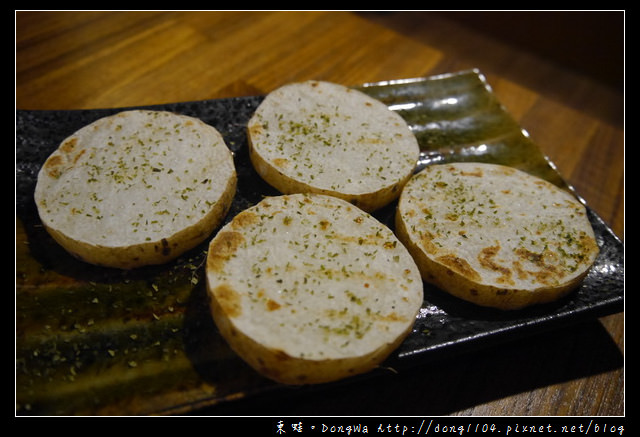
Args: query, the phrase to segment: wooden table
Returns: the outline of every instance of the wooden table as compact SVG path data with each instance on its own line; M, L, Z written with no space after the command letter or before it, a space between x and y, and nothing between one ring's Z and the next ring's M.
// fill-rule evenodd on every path
M624 234L624 140L622 91L471 29L436 13L262 12L17 12L16 17L16 109L85 109L133 106L262 94L288 82L314 78L349 85L392 79L409 78L479 67L501 101L558 168L560 173L623 240ZM280 399L256 398L227 403L202 412L214 415L440 415L593 416L624 415L624 312L565 329L474 352L457 359L448 359L370 383L341 386L325 391Z

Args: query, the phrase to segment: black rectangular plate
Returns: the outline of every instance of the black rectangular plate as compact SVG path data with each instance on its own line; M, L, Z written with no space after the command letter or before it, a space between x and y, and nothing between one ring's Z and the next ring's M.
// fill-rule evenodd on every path
M256 374L229 349L218 333L209 313L203 274L206 243L168 264L126 272L87 265L66 254L43 230L32 198L38 171L49 154L70 134L92 121L131 107L90 110L50 111L16 110L16 415L126 415L182 413L244 397L278 391L282 387ZM457 161L479 161L500 163L520 168L570 190L554 167L498 101L480 72L473 70L439 76L362 85L358 89L378 99L405 118L422 146L418 170L433 163ZM587 208L601 251L593 268L579 289L559 301L518 311L506 312L476 307L425 284L425 300L412 332L384 365L400 370L448 355L460 353L587 319L624 311L624 244L591 209ZM233 154L239 178L236 196L226 220L266 196L279 194L256 174L247 156L246 124L264 96L252 96L151 106L145 108L171 111L197 117L220 130ZM392 229L395 203L373 214ZM375 378L376 371L361 377Z

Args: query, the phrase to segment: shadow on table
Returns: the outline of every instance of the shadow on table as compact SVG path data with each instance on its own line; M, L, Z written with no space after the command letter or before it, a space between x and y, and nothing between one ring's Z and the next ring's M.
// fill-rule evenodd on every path
M489 402L540 388L622 368L624 364L623 355L602 324L596 319L556 331L548 332L489 348L423 364L397 373L391 370L384 370L379 378L358 379L324 386L282 389L242 401L223 404L193 413L210 415L311 416L416 416L447 415Z

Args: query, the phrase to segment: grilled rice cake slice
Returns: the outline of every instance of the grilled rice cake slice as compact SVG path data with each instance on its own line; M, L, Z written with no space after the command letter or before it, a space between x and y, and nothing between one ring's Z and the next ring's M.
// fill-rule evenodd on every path
M126 269L167 262L204 241L222 221L229 208L236 191L236 173L232 154L217 130L198 119L165 111L131 110L102 118L82 128L64 140L45 162L38 175L34 196L42 223L56 241L77 258L96 265Z
M213 318L220 332L234 351L259 373L278 382L294 385L323 383L370 371L395 350L411 330L423 301L423 283L414 260L390 229L362 210L339 198L317 194L292 194L270 197L240 213L219 231L210 244L206 267L207 286Z
M346 200L366 211L373 211L398 198L402 187L414 171L419 155L419 144L404 119L381 102L357 90L333 83L318 81L307 81L288 84L268 94L248 123L248 134L250 158L257 172L271 185L284 194L310 192L332 195Z
M396 216L396 233L415 258L424 280L455 296L479 305L508 310L557 300L578 286L588 272L599 252L596 240L584 206L571 194L548 182L517 169L500 165L477 163L454 163L429 166L419 172L407 183L399 201Z

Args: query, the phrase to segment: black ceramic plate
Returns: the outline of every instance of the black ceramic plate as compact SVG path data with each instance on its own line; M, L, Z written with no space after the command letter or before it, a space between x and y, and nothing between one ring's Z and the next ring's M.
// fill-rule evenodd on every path
M209 315L203 272L206 243L166 265L126 272L87 265L69 256L43 230L32 198L40 165L67 135L95 120L126 108L70 111L16 111L16 415L116 415L181 413L239 398L278 391L281 387L255 373L229 349L218 333ZM420 168L433 163L467 160L501 163L517 167L569 189L548 160L496 99L482 75L475 70L441 76L363 85L359 89L384 102L407 120L421 144ZM594 212L588 209L601 251L594 267L580 288L560 301L515 312L503 312L472 306L425 284L425 300L411 334L384 365L400 370L450 354L457 354L582 320L624 310L624 253L622 243ZM255 96L152 106L147 108L168 110L195 116L219 129L233 152L240 182L228 219L265 196L278 194L254 172L247 155L245 125L264 96ZM395 203L373 214L392 228ZM375 378L376 371L361 377Z

